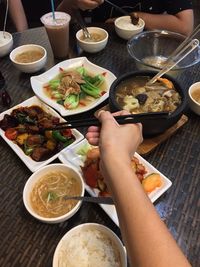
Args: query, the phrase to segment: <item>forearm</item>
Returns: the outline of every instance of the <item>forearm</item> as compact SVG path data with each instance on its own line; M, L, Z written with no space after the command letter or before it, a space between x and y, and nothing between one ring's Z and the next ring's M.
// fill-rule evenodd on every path
M185 35L189 35L191 32L193 28L193 11L191 10L187 10L181 12L175 16L176 15L162 14L152 14L140 12L138 12L138 16L142 18L145 22L145 28L149 30L158 29L163 29L175 32L178 32Z
M86 10L90 9L94 9L99 6L99 5L103 3L103 0L63 0L60 4L57 9L58 10L62 11L67 12L72 15L73 15L73 10L77 9Z
M112 193L116 206L123 238L127 248L129 257L133 266L144 267L153 267L157 266L162 267L177 266L186 267L190 266L189 264L171 236L166 227L157 214L152 204L144 192L138 179L133 173L132 168L127 168L129 160L125 157L119 157L119 159L114 159L110 156L104 155L105 164L106 168L105 171L107 175L110 189ZM123 162L121 162L121 158L123 158Z
M73 10L77 8L76 6L71 3L71 1L63 1L58 5L57 10L59 11L63 11L71 15L73 15Z
M12 20L15 26L17 31L23 31L27 29L28 27L27 21L23 6L21 2L21 0L10 0L9 3L9 12Z

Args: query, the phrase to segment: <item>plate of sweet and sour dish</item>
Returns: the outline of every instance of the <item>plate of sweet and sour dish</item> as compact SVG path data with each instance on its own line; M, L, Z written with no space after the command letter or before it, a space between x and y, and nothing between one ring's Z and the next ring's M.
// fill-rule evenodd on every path
M69 164L76 168L83 177L85 184L85 188L91 196L110 196L110 193L105 182L100 170L99 165L100 155L98 147L91 146L86 139L84 139L72 147L68 149L61 152L58 157L61 162ZM133 170L139 179L144 190L152 202L156 200L172 185L171 181L137 153L135 153L131 161L131 165ZM102 208L115 223L115 224L119 226L119 223L116 210L114 205L110 205L100 204Z
M19 157L29 169L33 172L53 161L63 149L70 147L83 139L83 135L76 129L56 130L52 130L46 131L45 129L54 127L59 123L65 121L57 112L48 106L35 96L34 96L0 114L0 135Z

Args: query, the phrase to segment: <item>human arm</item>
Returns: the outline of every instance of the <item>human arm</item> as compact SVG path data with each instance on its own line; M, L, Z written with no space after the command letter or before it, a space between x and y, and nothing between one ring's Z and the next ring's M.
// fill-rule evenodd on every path
M28 25L26 17L23 6L21 0L9 0L9 10L10 16L16 28L16 30L20 32L25 30L28 29Z
M82 10L93 9L97 7L104 2L102 1L104 0L63 0L57 8L57 10L68 12L69 14L73 14L73 9L80 9Z
M193 11L192 9L188 9L180 12L174 15L166 14L152 14L141 12L137 12L137 15L145 21L145 28L148 30L159 29L164 30L162 29L180 33L184 35L188 35L192 32L193 28L194 20L193 15Z
M101 158L101 167L104 177L113 197L117 211L122 234L128 253L129 258L132 266L145 267L153 267L157 266L162 267L177 266L186 267L190 266L187 260L184 256L164 224L160 219L153 205L145 193L138 179L132 170L130 163L132 154L136 151L137 147L142 140L140 125L136 124L118 125L109 112L101 112L99 118L102 124L101 129L94 127L89 128L86 137L91 144L95 145L99 145Z

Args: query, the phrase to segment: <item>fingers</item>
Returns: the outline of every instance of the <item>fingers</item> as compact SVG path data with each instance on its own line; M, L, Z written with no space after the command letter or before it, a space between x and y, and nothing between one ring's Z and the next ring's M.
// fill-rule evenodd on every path
M131 114L129 112L125 110L120 110L122 111L118 111L114 113L111 114L114 116L127 115Z
M86 138L91 145L93 145L97 146L99 143L99 136L100 138L99 132L89 132L86 134Z
M114 119L112 114L108 111L100 111L98 114L98 118L101 123L101 129L106 131L106 129L110 129L111 130L114 126L115 128L117 124L118 126L118 124L115 119Z
M99 5L103 4L104 0L96 0L96 3L97 1Z
M110 123L114 125L114 124L117 125L115 124L119 125L118 124L114 118L112 117L115 116L126 115L131 114L125 110L123 110L113 113L112 114L108 111L101 110L98 114L97 116L101 123L103 123L105 125L110 124Z
M90 126L88 129L89 132L99 132L99 127L95 126Z
M101 0L78 0L78 5L80 9L85 10L90 9L94 9L99 6L99 5L103 3L103 1Z
M91 145L96 145L94 146L98 145L99 141L100 134L99 127L92 126L88 128L88 131L86 135L86 138Z

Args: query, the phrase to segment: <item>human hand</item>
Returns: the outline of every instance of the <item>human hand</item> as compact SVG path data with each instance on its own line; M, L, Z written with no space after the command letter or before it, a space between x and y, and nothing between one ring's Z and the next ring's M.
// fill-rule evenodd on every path
M100 5L105 1L103 0L73 0L72 3L72 5L76 8L78 8L82 10L94 9Z
M101 123L101 128L99 127L92 126L88 128L88 132L85 136L91 145L99 145L101 155L103 156L106 154L110 155L111 154L113 155L127 156L131 157L136 150L138 146L143 140L142 135L142 128L141 124L131 124L119 125L113 117L113 115L125 115L130 114L126 111L121 111L116 113L112 115L109 111L99 111L98 117Z

